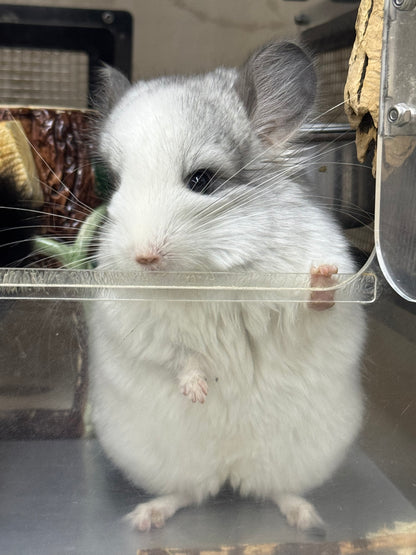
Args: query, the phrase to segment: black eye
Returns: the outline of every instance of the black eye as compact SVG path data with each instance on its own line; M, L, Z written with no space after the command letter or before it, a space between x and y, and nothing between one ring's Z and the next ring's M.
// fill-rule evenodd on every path
M202 194L211 194L215 189L213 181L214 174L211 170L207 169L199 169L188 176L185 181L188 188L193 191Z

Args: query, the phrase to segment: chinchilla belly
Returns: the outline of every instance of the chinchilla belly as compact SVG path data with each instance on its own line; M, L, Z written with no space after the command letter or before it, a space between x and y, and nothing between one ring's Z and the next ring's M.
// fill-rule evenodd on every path
M230 337L218 337L205 346L207 358L212 362L207 374L209 391L204 404L193 403L181 394L172 366L160 361L169 350L163 342L152 358L146 346L142 346L148 357L136 358L129 351L127 342L122 349L118 341L111 342L107 336L90 325L91 341L91 397L97 434L107 453L134 483L153 493L187 492L198 500L215 493L227 479L243 493L266 497L282 491L303 492L322 483L336 468L359 430L363 408L358 368L364 329L361 312L344 307L339 312L317 313L308 310L292 327L290 336L281 327L282 322L271 323L256 337L249 322L246 327L238 325ZM355 332L345 336L345 320L355 320ZM234 320L223 325L228 330ZM175 357L175 348L169 354Z

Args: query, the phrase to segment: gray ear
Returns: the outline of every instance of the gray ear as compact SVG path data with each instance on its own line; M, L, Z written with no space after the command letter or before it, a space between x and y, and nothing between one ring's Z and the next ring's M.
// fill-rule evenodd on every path
M313 107L316 91L316 74L311 60L301 48L294 43L286 42L269 44L253 54L239 72L235 86L238 93L245 106L254 129L260 138L267 143L284 142L297 130Z
M95 109L102 113L103 115L107 115L124 94L131 86L131 84L127 78L118 70L108 65L103 63L97 72L98 82L97 90L95 95L94 104Z

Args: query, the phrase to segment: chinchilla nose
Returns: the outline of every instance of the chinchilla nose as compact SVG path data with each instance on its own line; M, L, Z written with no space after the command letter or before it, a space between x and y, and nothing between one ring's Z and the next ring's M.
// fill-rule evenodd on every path
M158 263L161 259L160 255L154 254L149 254L151 253L147 254L140 254L136 255L136 262L142 265L153 265Z

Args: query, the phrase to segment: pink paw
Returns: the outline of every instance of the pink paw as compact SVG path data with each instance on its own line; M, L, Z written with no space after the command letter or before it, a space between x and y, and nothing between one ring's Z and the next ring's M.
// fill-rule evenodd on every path
M208 384L206 378L196 371L191 371L182 376L180 380L180 389L181 393L190 399L194 403L198 402L202 404L205 402L205 398L208 392Z
M161 528L165 525L165 521L173 515L180 508L186 504L178 497L171 495L166 495L138 505L136 507L133 511L126 516L126 520L128 520L134 528L142 532L146 532L154 528Z
M311 268L311 279L310 284L312 288L321 288L332 287L336 283L332 276L338 272L338 268L334 265L319 265L321 266ZM334 289L329 291L312 291L310 297L309 307L315 310L321 311L330 308L334 305L334 297L335 293Z
M162 528L165 523L165 516L164 511L157 508L152 508L150 504L143 504L138 506L135 510L128 514L126 517L134 528L142 532L146 532L153 528Z
M294 507L287 513L286 517L289 525L298 528L299 530L322 529L326 528L321 518L318 514L313 506L310 503L306 502Z
M312 504L305 499L296 495L288 494L279 494L275 500L282 513L286 518L289 524L301 530L312 530L324 532L325 528L325 524Z

